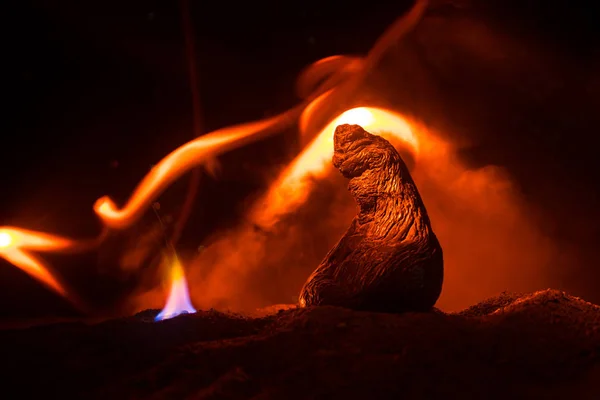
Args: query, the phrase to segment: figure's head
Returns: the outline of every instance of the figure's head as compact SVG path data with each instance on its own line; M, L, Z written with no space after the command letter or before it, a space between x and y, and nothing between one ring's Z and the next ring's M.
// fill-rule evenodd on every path
M361 126L344 124L337 127L334 134L334 149L333 164L347 178L353 178L361 175L368 170L380 169L386 165L390 165L390 160L397 164L396 159L401 159L395 148L386 140L381 137L366 132Z

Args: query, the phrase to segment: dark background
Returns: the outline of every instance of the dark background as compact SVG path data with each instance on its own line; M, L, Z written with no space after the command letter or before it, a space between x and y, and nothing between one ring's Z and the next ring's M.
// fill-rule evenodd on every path
M122 202L153 163L192 137L192 111L179 1L38 1L22 0L6 8L2 23L9 28L3 55L3 92L4 102L2 119L0 225L14 225L76 237L92 237L100 230L91 208L97 197L107 194ZM475 145L464 153L471 164L497 163L508 168L531 203L537 205L548 233L577 254L559 287L600 304L598 256L598 193L597 142L600 102L598 7L583 1L457 1L434 3L435 14L451 17L460 13L487 21L499 32L551 52L557 65L548 65L562 79L558 88L530 108L519 90L532 82L522 78L507 80L482 79L489 89L475 111L467 89L471 76L439 72L434 80L449 111L444 123L449 126L459 126ZM409 1L353 3L311 0L295 3L261 1L245 3L191 1L202 101L203 127L206 131L284 110L296 102L292 85L298 72L312 61L334 54L365 53L384 29L407 8ZM294 134L278 136L224 157L225 170L217 183L204 178L201 195L182 242L196 245L211 231L236 219L236 202L265 183L253 171L285 161L297 148ZM124 277L98 267L95 257L50 257L46 258L100 309L112 308L136 283L136 274ZM17 269L0 261L0 314L7 318L73 313L69 306ZM513 113L531 120L540 128L533 132L516 129L507 116ZM185 193L184 181L160 199L175 209ZM413 112L427 120L434 111L418 104Z

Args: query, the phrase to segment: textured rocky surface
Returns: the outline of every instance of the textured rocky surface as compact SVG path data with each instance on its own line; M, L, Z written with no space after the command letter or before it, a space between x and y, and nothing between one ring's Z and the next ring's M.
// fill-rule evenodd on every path
M425 313L390 314L354 311L336 307L292 308L258 318L247 318L210 311L184 316L158 323L151 322L155 312L149 311L133 317L96 324L68 323L0 332L3 392L7 399L39 394L47 398L171 399L176 398L212 399L403 398L460 398L464 399L547 398L593 399L600 389L600 307L557 291L548 290L526 295L506 294L485 301L457 314L446 314L436 310Z
M423 202L404 162L394 147L383 138L369 133L357 125L340 125L335 130L333 164L349 180L349 190L360 208L349 229L308 279L300 293L300 304L304 306L317 305L341 306L359 310L384 311L423 311L432 307L440 295L443 278L443 257L441 247L433 231Z

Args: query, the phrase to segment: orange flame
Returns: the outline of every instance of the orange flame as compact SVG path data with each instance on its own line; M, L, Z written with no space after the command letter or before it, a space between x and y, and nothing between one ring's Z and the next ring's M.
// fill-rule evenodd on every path
M173 318L181 314L193 313L197 312L191 303L189 295L187 282L185 277L185 273L180 261L175 253L172 257L170 265L170 289L168 298L165 306L155 319L157 321Z
M274 117L219 129L181 146L162 159L139 184L125 205L119 209L111 198L106 196L98 199L94 205L94 210L106 228L123 229L135 223L165 189L187 171L199 165L209 166L219 155L289 128L300 118L300 132L303 137L310 137L312 133L322 131L324 125L341 112L369 72L379 61L387 49L417 25L425 11L428 0L417 0L411 10L392 25L375 44L365 58L334 56L318 61L306 69L298 81L298 92L305 99L295 107ZM3 228L0 232L0 256L42 282L64 297L68 294L42 262L34 258L25 250L55 251L77 248L89 248L89 246L80 247L80 243L45 234L13 228ZM288 170L289 179L310 173L313 169L322 170L324 161L329 158L329 153L318 150L332 138L322 133L303 155ZM94 243L99 244L107 230ZM328 132L334 129L329 126L324 130ZM300 197L293 201L302 201Z
M74 242L68 239L55 236L44 233L31 231L12 227L0 227L0 256L44 284L57 293L63 296L67 295L65 288L59 282L42 261L30 254L29 251L38 251L42 252L53 251L62 251L74 247Z
M310 192L307 188L313 178L321 178L326 172L330 165L333 154L333 134L336 127L342 124L357 124L374 134L380 134L388 138L397 139L407 144L418 154L418 141L407 121L397 114L391 111L379 108L367 107L359 107L348 110L331 121L295 159L282 173L267 194L263 201L258 202L250 217L254 223L265 228L271 226L283 215L293 210L305 201Z
M293 108L274 117L217 130L194 140L180 147L161 160L140 183L124 207L119 209L109 197L102 197L94 204L94 210L106 226L116 229L123 229L134 223L150 206L156 197L183 174L196 166L208 163L218 155L282 131L301 119L301 132L304 137L322 129L321 120L327 123L342 111L340 109L357 89L373 66L380 60L387 49L415 27L424 13L428 3L428 0L417 0L412 9L391 26L376 43L365 58L341 56L328 57L315 63L304 71L298 81L298 90L300 95L305 96L305 100Z

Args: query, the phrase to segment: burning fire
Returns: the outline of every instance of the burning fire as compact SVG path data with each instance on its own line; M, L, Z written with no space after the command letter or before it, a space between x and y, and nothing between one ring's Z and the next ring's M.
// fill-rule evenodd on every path
M140 183L126 204L120 210L109 197L102 197L94 205L95 212L106 226L115 229L123 229L133 224L151 205L155 198L183 174L196 166L210 164L216 156L280 132L300 120L300 130L302 135L308 135L312 132L319 132L345 109L338 109L347 102L358 89L368 73L380 60L389 48L416 26L424 13L428 3L428 0L417 0L412 9L388 28L364 58L341 56L329 57L316 62L305 70L298 82L299 94L306 98L300 104L274 117L238 125L217 130L191 141L175 150L160 161ZM325 121L324 126L319 125L321 120Z
M43 233L16 228L8 227L0 227L0 256L38 280L57 293L63 296L67 296L67 292L63 286L43 262L29 253L29 251L63 251L74 247L75 243L71 240Z
M390 27L375 44L366 57L334 56L318 61L307 68L298 80L298 92L304 100L295 107L274 117L220 129L200 137L174 150L159 162L142 180L124 206L120 208L107 196L100 198L94 205L94 210L105 227L103 234L93 241L75 241L39 232L34 232L12 227L0 228L0 256L24 271L67 299L70 295L45 265L28 252L33 251L68 251L89 249L101 243L109 229L124 229L134 224L164 190L186 172L199 165L209 167L216 157L224 153L280 132L299 121L301 136L309 137L316 132L320 132L297 158L286 168L267 194L266 199L267 206L259 205L253 215L258 223L269 225L279 215L290 211L305 201L307 176L319 177L324 174L333 151L333 132L336 126L343 123L359 124L371 132L390 135L410 144L414 150L418 150L417 140L408 123L400 116L390 111L378 108L361 107L345 110L347 100L351 99L368 73L379 61L387 49L413 28L419 21L427 6L427 0L417 0L413 8ZM171 263L171 291L165 308L157 318L162 319L169 318L181 312L195 312L190 302L183 268L177 257L173 256Z
M157 321L173 318L181 314L191 313L195 313L196 310L191 303L186 279L184 269L176 253L173 253L172 257L168 257L170 268L170 288L167 302L165 306L155 319Z
M295 209L305 201L310 192L308 186L311 182L311 178L321 178L326 172L331 163L331 159L333 155L333 137L336 126L343 124L357 124L373 134L379 134L389 139L397 139L409 145L414 151L418 153L418 141L408 122L399 115L391 111L379 108L367 107L359 107L348 110L332 120L282 173L279 178L272 186L263 201L258 202L251 214L252 221L263 228L270 227L283 215Z

